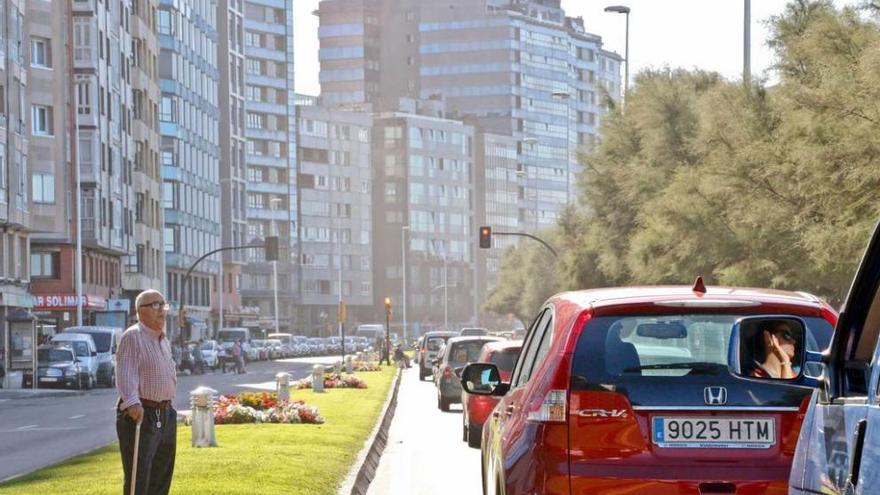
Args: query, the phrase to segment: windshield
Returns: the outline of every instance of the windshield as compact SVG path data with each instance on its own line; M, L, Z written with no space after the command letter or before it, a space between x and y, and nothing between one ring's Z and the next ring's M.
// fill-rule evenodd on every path
M74 357L71 351L66 349L38 349L38 359L39 363L50 363L48 364L63 362L69 362L74 360Z
M615 377L676 377L719 374L728 372L728 357L731 334L735 322L745 315L694 314L690 315L647 316L604 316L591 319L581 334L576 350L573 374L592 381ZM820 318L803 318L808 328L806 348L813 351L823 350L829 343L833 329L828 322Z
M223 341L236 341L247 338L246 332L242 331L237 331L222 330L218 332L217 339Z
M442 346L448 339L448 337L430 337L427 339L426 346L427 350L434 352L439 350Z
M111 349L112 335L111 333L103 332L76 332L78 333L82 333L90 335L94 341L96 348L97 352L103 353L110 352Z

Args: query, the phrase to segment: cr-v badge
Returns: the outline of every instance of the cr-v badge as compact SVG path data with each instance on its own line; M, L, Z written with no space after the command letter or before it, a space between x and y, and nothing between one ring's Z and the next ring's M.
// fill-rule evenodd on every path
M582 409L577 412L578 417L593 418L627 418L627 409Z

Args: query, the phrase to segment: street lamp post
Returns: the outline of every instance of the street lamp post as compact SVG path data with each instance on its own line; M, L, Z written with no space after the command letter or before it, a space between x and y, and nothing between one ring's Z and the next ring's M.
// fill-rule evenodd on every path
M278 290L278 281L277 260L272 260L273 270L274 315L274 321L275 333L280 333L279 326L279 313ZM277 224L274 218L271 222L273 235L278 235L277 230ZM282 202L282 198L272 198L269 205Z
M629 47L629 22L630 8L626 6L615 5L604 8L605 12L608 12L625 14L626 18L625 45L625 67L624 90L624 103L628 95L628 86L630 62Z
M744 0L744 10L743 49L744 53L743 58L743 84L749 87L751 78L750 63L750 33L751 17L750 0Z
M390 366L390 320L392 312L392 303L390 297L385 297L384 302L386 317L386 323L385 346L384 353L386 364ZM380 357L381 360L381 354Z
M402 331L403 343L407 342L407 288L406 265L406 233L411 227L405 224L401 229L401 243L402 265L402 317L403 327Z
M444 265L444 326L446 331L450 331L449 325L448 310L448 260L445 252L443 257Z

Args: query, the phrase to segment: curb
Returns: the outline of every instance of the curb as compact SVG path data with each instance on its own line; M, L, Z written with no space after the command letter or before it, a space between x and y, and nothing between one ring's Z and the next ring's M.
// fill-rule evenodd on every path
M387 442L390 425L395 413L397 402L397 398L403 370L399 369L382 410L379 421L366 441L364 447L359 453L354 464L337 492L338 495L365 495L371 482L374 477Z
M0 400L40 399L65 397L79 395L84 395L83 391L73 390L59 390L55 391L41 390L34 392L27 389L22 390L8 389L0 389Z

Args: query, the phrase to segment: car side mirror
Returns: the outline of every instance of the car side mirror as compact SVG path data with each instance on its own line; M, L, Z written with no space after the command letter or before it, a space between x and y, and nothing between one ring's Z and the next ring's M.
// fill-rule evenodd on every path
M823 361L821 353L805 351L807 326L801 318L785 315L768 315L742 318L736 321L732 330L728 356L730 371L739 377L764 380L791 380L805 378L816 383L823 371L815 366Z
M496 365L488 363L472 363L464 367L461 372L461 384L464 391L470 394L489 396L502 396L506 394L510 387L510 385L501 381L500 373Z
M97 356L97 352L96 351L92 351L91 354L92 357L96 357Z
M459 367L454 369L454 372L457 378L458 377L460 379L462 375L462 370L463 372L464 367Z

